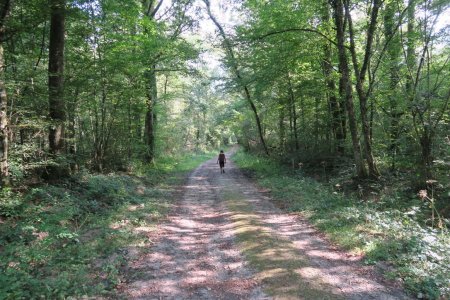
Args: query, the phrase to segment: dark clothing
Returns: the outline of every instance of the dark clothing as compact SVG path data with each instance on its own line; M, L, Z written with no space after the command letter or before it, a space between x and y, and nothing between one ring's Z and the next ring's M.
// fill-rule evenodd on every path
M225 154L222 152L221 152L218 157L218 162L220 166L221 172L221 173L225 173L224 168L226 160Z

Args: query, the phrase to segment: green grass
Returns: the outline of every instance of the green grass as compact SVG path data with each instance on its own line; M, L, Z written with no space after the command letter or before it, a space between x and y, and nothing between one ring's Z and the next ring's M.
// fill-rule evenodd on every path
M0 199L0 299L31 299L35 298L58 299L73 297L111 295L120 280L120 270L126 259L126 248L130 246L143 247L151 245L145 232L154 230L156 223L165 216L174 200L175 192L178 185L182 184L186 174L202 162L216 154L208 153L161 160L152 167L139 166L133 175L117 174L105 175L81 174L58 185L40 186L22 194L3 189Z
M329 187L303 175L299 170L295 171L270 160L239 151L232 159L247 173L251 175L261 187L268 189L278 206L293 212L298 212L305 216L333 241L345 249L365 255L365 262L370 265L382 261L386 262L393 267L394 271L386 275L401 279L407 289L416 296L421 295L430 299L436 299L450 296L450 236L448 231L432 229L423 225L422 217L428 209L425 203L420 206L416 206L401 210L395 207L392 203L403 199L384 199L378 202L365 201L334 191Z

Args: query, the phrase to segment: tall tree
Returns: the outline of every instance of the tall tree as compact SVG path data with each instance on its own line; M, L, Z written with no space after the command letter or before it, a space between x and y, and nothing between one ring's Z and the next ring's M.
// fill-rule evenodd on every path
M333 135L335 139L335 148L338 153L344 153L345 131L345 110L341 107L341 103L338 101L336 93L336 85L335 80L333 77L332 52L332 46L330 42L325 40L323 47L323 59L322 66L325 77L327 88L327 94L331 118L331 127ZM330 20L330 13L328 1L324 0L322 4L321 15L323 25L328 27Z
M356 167L357 175L362 178L368 176L362 160L357 123L355 114L353 98L353 90L351 82L349 65L345 42L345 18L343 0L330 0L333 9L334 15L333 15L336 28L336 36L338 52L340 79L340 85L343 89L351 136L354 160Z
M269 151L265 141L260 118L255 104L252 98L249 87L244 81L241 72L240 72L237 60L235 56L233 47L220 23L217 20L212 13L209 0L203 0L206 5L208 15L218 30L220 35L223 40L224 47L226 51L228 60L230 61L232 71L238 82L244 89L244 95L254 115L257 126L260 141L265 153L269 156Z
M0 11L0 186L6 186L9 182L8 154L8 131L7 108L7 95L5 83L4 78L5 67L4 62L4 54L3 43L5 39L6 30L6 26L5 22L9 15L11 8L11 0L6 0L1 4Z
M65 10L66 0L51 0L50 5L51 12L50 35L49 53L48 76L49 100L49 110L50 120L49 141L50 153L55 157L63 153L64 149L64 131L66 115L64 96L64 55L65 33ZM57 176L61 168L58 171L52 168L49 175L52 177Z
M144 136L147 147L146 156L146 162L152 162L154 158L155 154L155 135L156 117L156 113L155 108L157 100L157 89L156 64L153 64L153 66L147 70L147 75L146 73L147 81L147 95L145 119L144 132Z
M414 90L414 71L416 68L416 57L415 50L417 37L416 39L415 22L416 22L415 17L416 4L417 0L409 0L407 10L407 30L406 37L407 35L406 50L406 63L407 67L406 86L406 92L408 97L411 102L415 96L413 94Z
M368 116L368 99L370 96L370 90L366 90L365 85L366 76L369 70L370 61L372 54L373 44L378 17L378 13L382 3L382 0L374 0L371 9L371 14L367 31L367 35L364 50L364 57L361 65L359 63L356 50L355 39L352 17L350 11L350 0L345 0L344 4L346 20L348 24L348 28L350 43L350 51L356 79L356 90L358 95L360 107L360 114L364 144L365 159L367 160L368 170L368 176L372 178L376 178L380 176L373 154L371 132Z
M449 76L448 69L450 64L448 54L444 55L436 55L436 51L433 43L439 35L435 33L435 28L439 17L444 10L446 3L428 0L423 3L424 18L421 21L421 29L420 40L421 46L419 59L415 63L415 41L414 26L415 20L413 11L415 10L415 1L411 1L408 13L407 51L406 55L408 71L410 77L406 83L406 89L410 99L410 106L415 134L418 139L421 150L421 185L424 186L424 182L429 179L434 177L432 170L433 162L433 145L435 141L436 134L444 117L448 116L448 108L450 101L450 88L443 82L449 82Z
M147 147L145 157L145 161L152 162L155 156L157 112L158 98L158 94L157 75L164 71L170 72L181 71L186 71L187 67L183 62L190 59L186 57L193 55L192 47L187 47L180 37L183 32L192 25L192 20L187 11L192 7L193 0L180 0L175 2L168 8L161 10L164 0L143 0L142 2L146 19L144 30L144 35L152 44L150 53L145 53L146 60L145 63L146 69L144 74L146 85L146 109L144 131L144 140ZM185 60L182 59L183 55Z
M296 104L294 92L292 85L290 74L288 72L287 76L288 88L289 99L290 111L292 115L291 120L292 118L292 126L294 142L295 147L295 151L298 151L299 149L298 133L297 126L297 119Z
M152 162L155 155L155 136L156 114L155 108L157 100L157 88L156 65L156 61L159 55L152 55L149 64L145 73L147 88L146 98L147 96L146 108L144 132L144 136L147 147L145 158L147 162ZM146 17L152 22L155 22L155 17L163 2L163 0L156 1L154 0L143 0L143 5Z

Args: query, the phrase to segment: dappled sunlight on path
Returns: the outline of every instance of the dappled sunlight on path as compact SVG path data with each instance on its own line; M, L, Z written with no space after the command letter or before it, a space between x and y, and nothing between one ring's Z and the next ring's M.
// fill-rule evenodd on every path
M127 284L123 295L130 299L331 299L408 299L403 293L380 283L378 274L370 267L361 265L357 258L335 249L319 235L315 229L299 216L283 212L277 208L229 161L225 174L221 174L214 158L193 171L185 188L184 196L167 220L158 230L155 244L129 266Z
M210 160L192 173L186 186L183 198L169 217L168 221L160 226L154 246L145 254L131 264L127 273L132 275L125 292L126 297L132 299L262 299L266 298L257 284L233 241L233 226L229 221L227 212L217 197L218 187L211 184L210 180L216 176L220 176L216 165Z

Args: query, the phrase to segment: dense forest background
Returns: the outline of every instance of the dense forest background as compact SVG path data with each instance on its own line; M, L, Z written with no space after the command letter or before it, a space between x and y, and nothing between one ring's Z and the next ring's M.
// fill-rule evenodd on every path
M443 20L449 15L446 1L415 1L367 1L269 2L247 1L232 8L239 21L229 26L208 10L218 34L211 49L202 34L194 34L208 21L200 13L210 2L176 1L170 4L154 1L50 1L3 1L1 22L2 98L2 181L15 185L28 178L49 177L55 173L82 168L98 171L126 169L135 161L152 162L157 156L218 145L233 136L244 146L293 163L322 164L327 168L354 166L352 173L360 178L380 179L380 175L406 173L413 176L413 187L426 187L426 180L437 180L441 185L448 181L448 134L449 69L448 28ZM212 49L230 71L227 76L219 66L208 68Z
M49 176L56 171L52 166L74 173L81 168L98 171L125 169L135 161L152 162L157 154L164 155L206 146L205 140L207 131L209 144L217 143L222 129L210 116L220 109L220 98L212 92L206 80L209 70L202 69L199 57L202 50L195 35L185 35L194 26L192 1L178 1L161 12L156 2L142 3L138 1L119 2L115 1L52 1L50 6L46 1L6 1L3 6L2 41L4 66L2 70L3 105L4 141L3 180L16 184L28 178ZM52 43L52 37L59 34L59 42ZM54 129L58 134L48 137ZM59 68L50 70L55 63ZM49 78L56 78L56 85Z
M445 230L450 216L450 23L450 3L445 0L331 0L327 1L255 0L220 2L185 0L128 0L2 0L0 5L0 177L2 185L1 220L16 217L15 211L22 203L16 199L34 187L87 173L133 172L143 166L151 168L168 157L214 149L237 143L247 150L280 163L283 167L312 177L338 191L353 194L364 201L373 202L395 199L390 205L408 209L426 205L421 223L435 230Z

